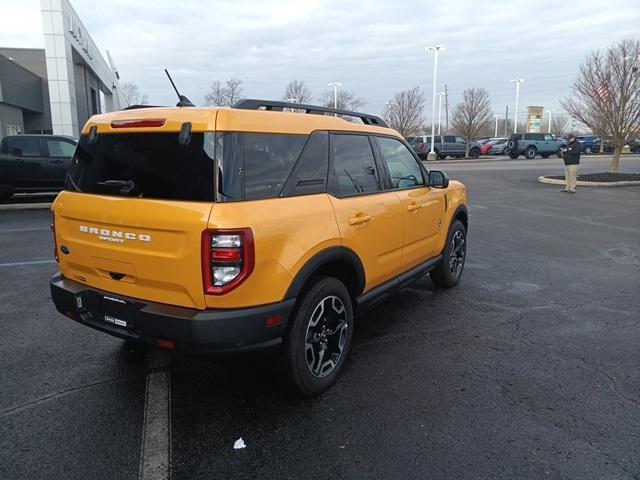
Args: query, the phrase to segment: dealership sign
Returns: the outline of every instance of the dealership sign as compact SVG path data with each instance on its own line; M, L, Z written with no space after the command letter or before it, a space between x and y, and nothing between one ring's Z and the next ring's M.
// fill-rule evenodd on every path
M89 59L93 60L93 49L88 35L84 35L83 28L78 18L73 15L70 15L70 26L69 31L73 37L81 47L84 52L85 52Z

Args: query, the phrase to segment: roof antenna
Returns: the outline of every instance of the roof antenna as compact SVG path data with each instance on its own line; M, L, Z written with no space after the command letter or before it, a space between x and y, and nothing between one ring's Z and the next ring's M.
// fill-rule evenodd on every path
M175 105L178 107L195 107L195 106L187 97L180 94L169 73L167 69L164 69L164 70L172 85L179 99L179 102Z

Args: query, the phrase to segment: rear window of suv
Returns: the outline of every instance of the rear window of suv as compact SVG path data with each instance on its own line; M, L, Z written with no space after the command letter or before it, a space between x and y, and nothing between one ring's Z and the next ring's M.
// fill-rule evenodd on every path
M213 201L214 144L213 135L193 132L189 145L184 146L179 144L178 133L128 133L126 134L107 134L99 135L95 144L90 144L86 134L81 137L72 160L66 183L67 190L96 194L177 200L200 201Z

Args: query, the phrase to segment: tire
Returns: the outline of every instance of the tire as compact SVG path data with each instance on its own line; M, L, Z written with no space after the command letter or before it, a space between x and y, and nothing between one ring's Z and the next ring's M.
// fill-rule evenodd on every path
M453 220L447 236L447 240L443 252L443 260L435 269L430 272L430 276L434 284L443 288L450 288L456 285L460 280L464 269L464 265L466 258L466 230L463 224L458 220Z
M8 185L4 184L6 185L0 185L0 201L5 201L12 197L14 193L14 189L12 186Z
M476 159L480 157L480 150L476 148L472 148L469 153L470 157L471 158Z
M510 152L509 155L510 158L513 159L517 159L519 156L519 154Z
M526 158L529 159L534 159L537 153L537 149L536 151L535 147L528 147L525 151L524 153Z
M549 154L541 154L542 158L546 158L545 159L549 157L551 155Z
M587 154L592 154L593 152L591 146L587 146L586 148L585 146L585 150L584 153Z
M283 344L283 354L285 381L294 392L310 397L315 396L325 391L334 383L340 372L348 355L353 333L353 309L350 295L345 286L334 277L319 277L305 292L299 299L292 315ZM325 361L326 351L330 352L330 360Z

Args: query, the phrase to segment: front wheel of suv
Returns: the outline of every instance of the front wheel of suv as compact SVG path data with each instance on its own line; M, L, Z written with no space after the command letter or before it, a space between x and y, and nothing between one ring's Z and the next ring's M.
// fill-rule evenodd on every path
M476 148L472 148L469 152L469 154L470 158L475 159L476 159L480 157L480 150Z
M291 318L289 327L284 339L284 360L287 383L297 392L305 396L315 396L325 391L334 383L344 364L348 354L353 334L353 309L350 295L343 283L332 277L323 277L316 280L299 299Z
M462 275L466 258L466 230L463 224L458 220L454 220L449 231L445 248L443 252L443 258L439 265L429 273L434 284L440 287L446 288L450 288L456 285L459 281Z

